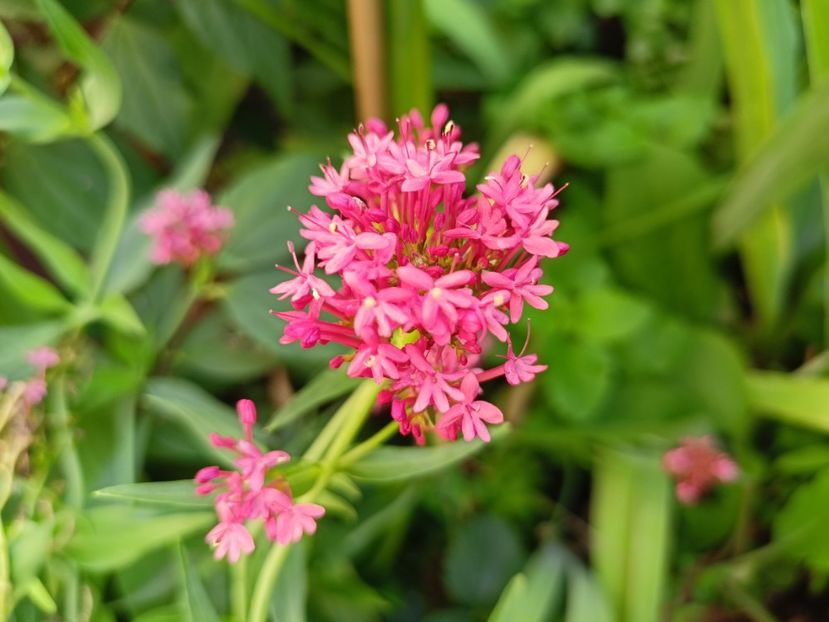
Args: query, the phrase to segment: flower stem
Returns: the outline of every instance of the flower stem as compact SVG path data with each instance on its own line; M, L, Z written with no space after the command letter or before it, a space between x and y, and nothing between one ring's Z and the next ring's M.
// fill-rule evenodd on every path
M368 454L398 432L399 428L399 424L395 421L391 421L372 436L345 453L338 462L338 467L347 467Z
M317 439L302 457L305 461L318 461L322 458L323 468L319 477L310 491L301 497L301 502L312 503L324 491L331 477L335 474L339 459L343 456L356 435L373 406L380 387L372 381L365 381L351 395L330 420ZM291 547L277 544L272 547L261 569L254 588L247 622L266 622L270 597L274 586Z
M247 618L247 557L243 556L236 565L231 566L232 592L232 607L234 620L244 622Z

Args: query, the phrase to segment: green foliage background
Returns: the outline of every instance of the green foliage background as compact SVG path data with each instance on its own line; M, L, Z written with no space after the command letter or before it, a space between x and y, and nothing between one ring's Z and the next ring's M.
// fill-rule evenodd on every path
M829 4L820 0L389 0L385 3L386 77L391 114L446 101L467 139L480 142L484 163L493 163L505 142L552 150L556 184L568 182L559 215L571 253L546 267L545 279L556 286L549 311L532 313L531 347L550 368L528 391L493 389L512 424L489 445L409 448L402 439L342 466L325 493L326 516L317 535L290 550L270 601L271 620L508 621L825 620L829 552L823 528L829 518L829 278L826 255L829 202ZM356 119L345 2L341 0L0 0L0 375L26 378L25 353L43 343L57 344L68 361L50 389L50 399L24 468L2 473L11 495L3 514L14 620L204 621L240 619L266 553L263 545L241 570L214 562L202 540L213 516L184 480L219 457L206 441L208 432L235 433L234 399L251 396L264 412L260 441L301 455L355 383L325 369L332 352L280 346L269 293L298 226L285 206L309 206L308 179L325 157L340 158ZM238 224L215 265L189 278L177 267L153 268L136 221L160 187L202 187L234 212ZM659 457L685 435L716 434L742 467L741 479L693 508L677 506ZM310 462L287 474L296 489L307 489L317 473ZM383 427L374 417L360 439Z

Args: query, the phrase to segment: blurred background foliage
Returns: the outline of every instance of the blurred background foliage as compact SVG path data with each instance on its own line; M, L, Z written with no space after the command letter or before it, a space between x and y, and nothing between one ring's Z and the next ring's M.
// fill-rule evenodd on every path
M3 514L10 550L15 620L231 620L229 592L249 589L200 542L212 519L182 485L130 489L134 482L181 480L215 459L205 435L235 429L229 402L248 395L276 413L261 439L292 452L303 449L353 383L324 369L333 352L280 346L269 293L298 226L286 207L308 208L308 179L327 155L339 162L347 134L366 111L353 103L365 88L355 48L366 44L384 69L373 102L386 117L445 101L467 139L480 142L483 162L470 177L481 178L509 145L568 185L559 214L571 254L547 267L545 279L556 286L549 311L532 313L531 346L550 367L527 391L495 389L512 427L482 452L409 450L355 465L326 502L329 512L316 537L292 549L271 604L275 620L509 621L826 620L829 549L823 527L829 519L829 429L827 224L829 215L829 3L819 0L352 0L122 0L0 0L0 313L0 372L12 379L25 375L24 354L42 343L60 343L72 370L51 393L48 422ZM177 267L153 268L135 218L164 186L188 190L201 185L236 214L236 226L211 275L186 275ZM741 465L741 479L692 507L677 506L659 456L685 435L715 434ZM379 6L380 28L367 36L354 21ZM262 560L257 553L246 569L254 577Z

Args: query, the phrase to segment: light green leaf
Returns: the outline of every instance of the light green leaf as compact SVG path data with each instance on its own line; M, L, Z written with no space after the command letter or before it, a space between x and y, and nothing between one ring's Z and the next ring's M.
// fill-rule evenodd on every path
M566 611L564 622L613 622L614 617L602 589L591 572L583 567L580 562L573 560L568 569L568 586Z
M48 142L60 136L71 133L71 121L65 111L45 97L30 91L24 96L8 93L0 99L0 131L5 132L31 142Z
M487 622L511 622L518 619L524 622L545 622L551 619L561 600L566 559L562 548L555 544L547 544L532 556L523 571L514 577L507 586Z
M146 333L146 329L130 303L125 297L119 294L111 294L104 299L99 307L100 319L114 328L127 334L140 335Z
M809 67L813 85L829 77L829 39L826 35L829 28L829 4L821 0L802 0L801 6Z
M184 594L184 606L188 622L219 622L220 619L211 602L209 594L202 583L184 547L179 545L179 558L183 579L182 583Z
M76 519L75 532L65 552L83 568L93 572L109 572L129 565L151 551L161 547L173 544L179 540L192 534L207 530L216 519L213 512L190 512L163 514L122 505L96 507L88 510Z
M289 403L275 413L271 420L266 426L267 430L273 432L292 423L307 413L353 390L362 380L351 378L342 371L328 369L319 373L294 396Z
M808 377L776 372L752 371L746 377L749 404L761 413L792 424L803 426L829 433L829 379Z
M568 419L580 421L587 421L596 413L606 397L611 386L611 379L613 368L613 361L606 349L597 343L567 338L559 338L548 342L554 344L550 351L557 353L549 361L549 370L538 378L545 395L559 414Z
M799 563L803 562L814 571L823 574L829 571L829 540L825 536L825 526L829 516L829 469L823 469L812 481L798 488L775 518L773 526L773 543L784 550L788 555Z
M51 345L67 328L66 322L58 321L9 326L0 326L0 374L12 380L28 378L32 371L30 366L25 363L26 356L31 350L44 345Z
M507 80L511 73L510 51L504 45L490 20L489 14L475 0L424 0L424 6L429 19L433 25L451 40L453 44L475 63L478 69L494 83L499 84Z
M308 587L308 579L306 543L304 541L291 546L271 598L271 615L273 619L295 622L306 622L306 606Z
M194 479L182 480L159 482L150 482L116 485L94 491L93 495L97 497L155 505L200 508L213 508L213 500L209 497L196 495Z
M47 314L54 314L63 313L70 309L71 305L54 286L40 277L24 269L4 255L0 254L0 295L12 297L31 310Z
M610 343L629 337L652 319L653 309L641 300L618 288L599 288L589 290L577 302L577 313L579 321L574 328L585 338L600 343Z
M5 27L0 22L0 96L4 93L11 80L11 68L14 61L14 48L12 40Z
M86 109L89 132L107 125L115 116L121 104L122 91L119 76L112 64L103 52L95 46L80 26L65 9L55 0L36 0L38 8L65 54L83 68L83 76L76 92L82 96Z
M22 206L16 202L7 194L0 192L0 218L34 253L59 283L75 294L83 292L88 285L89 276L85 265L77 252L59 238L40 228L30 217Z
M479 439L470 442L461 441L434 447L382 447L363 458L346 467L345 471L356 479L374 482L394 482L432 474L470 457L488 445ZM506 423L492 431L493 443L508 434L509 428Z

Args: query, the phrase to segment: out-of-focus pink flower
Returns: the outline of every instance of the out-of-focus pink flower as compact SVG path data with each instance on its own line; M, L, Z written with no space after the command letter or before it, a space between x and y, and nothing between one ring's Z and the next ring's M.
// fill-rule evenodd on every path
M27 356L27 362L34 366L37 371L41 372L55 366L60 362L60 358L58 352L52 348L46 346L42 346L30 352Z
M461 130L450 120L447 106L436 106L427 124L416 110L399 118L397 136L378 120L370 120L347 138L353 151L338 170L329 162L321 167L324 176L312 178L310 193L325 199L330 212L315 206L299 216L301 237L309 241L302 265L295 259L293 278L274 287L270 292L290 299L294 310L273 313L287 322L280 343L299 342L304 349L335 341L351 350L332 359L332 368L346 364L348 376L369 378L388 387L380 394L404 434L411 434L421 444L425 431L435 429L445 438L490 438L486 424L499 423L504 417L496 407L477 398L478 382L504 376L511 385L530 381L544 368L533 354L514 356L511 345L505 364L486 370L475 367L489 334L504 343L510 338L505 326L520 320L525 304L544 310L553 287L542 282L541 257L554 258L566 252L568 246L551 238L559 223L549 215L558 206L557 190L523 174L520 157L512 156L477 187L477 193L466 196L465 168L479 158L477 147L460 142ZM340 278L339 288L314 275L317 269Z
M663 458L663 468L676 479L676 492L678 500L685 504L695 504L711 489L718 484L732 482L739 476L739 470L735 462L724 452L716 448L710 435L700 437L689 437L682 440L680 446L666 452Z
M196 190L188 194L183 194L173 190L165 190L158 193L155 206L144 214L140 221L141 230L151 236L154 242L151 254L152 261L158 264L166 264L176 262L186 266L192 265L202 256L216 254L224 244L226 230L233 226L234 220L232 212L226 209L212 205L209 194L202 190Z
M219 522L207 535L206 540L215 550L215 559L227 557L230 563L236 563L243 554L251 554L256 544L244 523L253 520L262 520L268 538L283 545L298 541L305 534L313 534L316 530L316 520L324 515L325 509L317 504L294 504L288 482L279 476L269 479L271 469L290 460L290 456L284 451L261 451L253 441L253 427L256 421L256 409L252 400L242 399L237 404L237 412L244 431L244 438L240 439L211 434L209 439L215 447L231 451L235 454L234 464L238 470L226 471L217 466L208 466L199 470L195 477L197 495L206 495L217 492L214 503Z

